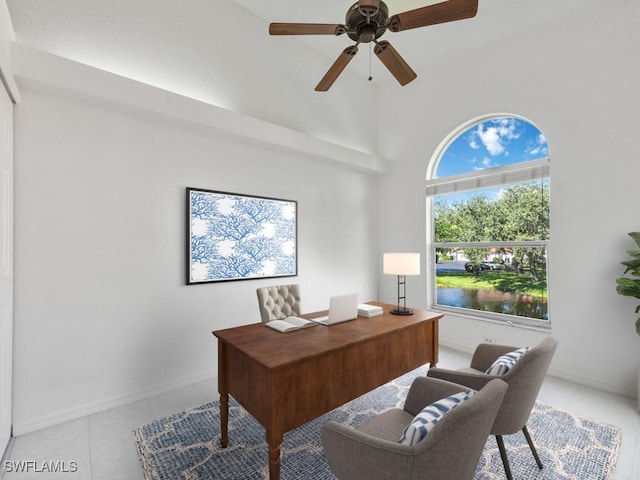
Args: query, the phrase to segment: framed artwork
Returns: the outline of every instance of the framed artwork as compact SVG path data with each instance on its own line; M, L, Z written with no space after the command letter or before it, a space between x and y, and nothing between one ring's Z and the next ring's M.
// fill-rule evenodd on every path
M187 187L187 285L192 284L293 276L297 275L297 201L286 200L192 188Z

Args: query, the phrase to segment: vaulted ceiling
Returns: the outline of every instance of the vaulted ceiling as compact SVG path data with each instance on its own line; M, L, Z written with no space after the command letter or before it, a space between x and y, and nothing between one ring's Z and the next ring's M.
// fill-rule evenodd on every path
M154 1L153 12L144 7L145 2L134 2L123 0L93 0L54 2L47 0L7 0L18 39L35 46L46 42L54 52L73 58L83 55L87 47L77 39L81 35L104 35L103 47L119 48L119 36L137 37L135 30L143 30L147 24L167 15L175 21L164 34L170 36L189 38L194 31L192 26L206 20L211 25L207 33L199 29L189 41L195 44L216 44L223 48L233 48L233 44L245 40L245 30L257 25L238 25L234 30L238 34L222 43L215 26L234 20L225 17L225 11L214 6L208 19L197 18L203 11L189 7L197 2ZM508 39L514 32L541 27L547 22L556 20L580 7L581 0L567 0L541 3L528 0L481 0L476 18L395 33L388 31L383 38L390 41L419 75L437 61L460 50L478 46L502 38ZM285 38L268 39L267 27L270 22L343 23L346 12L353 2L349 0L231 0L254 14L262 26L265 42L269 41L272 49L292 40ZM344 48L353 42L344 35L339 37L327 36L297 36L294 40L325 56L327 68ZM391 14L410 10L439 2L435 0L385 0ZM362 48L357 59L348 66L349 70L364 76L368 75L370 62L367 50ZM394 79L385 73L375 80L394 84ZM296 69L296 58L290 61L290 68ZM374 71L381 72L375 64Z
M515 32L536 28L569 14L577 8L581 8L581 0L565 0L553 3L553 9L529 0L480 0L476 18L395 33L387 30L383 39L390 41L419 75L437 61L458 51L476 47L502 38L507 39ZM232 0L236 3L251 11L267 23L275 22L328 23L343 23L348 9L354 2L350 0L329 0L315 1L293 0ZM328 57L327 68L344 48L354 43L343 35L339 37L323 36L301 36L295 37L310 48ZM391 15L442 2L448 0L385 0ZM369 67L368 51L361 49L358 60L350 63L348 68L364 76L368 75ZM394 79L385 73L376 80L386 83L395 83Z
M523 31L539 31L543 36L546 24L561 22L587 3L604 3L604 0L481 0L475 18L394 33L389 31L384 35L419 76L408 87L401 87L378 60L363 47L328 94L314 92L315 86L343 49L354 42L345 36L269 36L268 27L270 22L342 23L352 0L13 0L6 0L18 43L194 99L296 131L312 137L367 153L378 153L380 120L378 113L380 94L387 103L429 86L444 62L461 62L473 55L480 59L483 67L499 73L502 63L500 45L514 42ZM385 0L392 14L424 6L435 0ZM375 81L367 82L370 70Z

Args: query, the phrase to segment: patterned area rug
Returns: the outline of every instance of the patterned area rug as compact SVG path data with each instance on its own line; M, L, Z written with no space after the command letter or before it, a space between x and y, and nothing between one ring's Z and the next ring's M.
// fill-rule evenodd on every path
M219 405L216 401L165 418L137 428L134 432L141 464L147 480L268 479L268 459L263 427L234 400L230 398L229 421L229 446L226 450L219 447ZM512 470L516 478L534 480L612 480L621 440L621 432L619 428L579 416L538 401L527 425L545 467L542 471L538 470L522 432L504 437ZM316 480L335 479L324 457L321 439L321 427L328 419L354 426L359 425L379 412L402 404L414 377L425 374L425 369L418 369L286 434L282 448L281 480L303 479ZM490 436L478 465L475 480L503 480L505 476L495 438Z

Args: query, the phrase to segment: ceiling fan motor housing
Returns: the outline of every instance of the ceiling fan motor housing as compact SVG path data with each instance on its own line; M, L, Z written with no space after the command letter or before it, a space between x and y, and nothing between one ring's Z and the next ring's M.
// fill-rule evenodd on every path
M378 38L384 34L387 28L387 23L389 16L388 8L384 2L380 1L380 5L377 13L369 17L362 14L359 8L359 4L357 1L349 10L346 16L345 25L347 28L347 35L353 40L360 43L368 43Z

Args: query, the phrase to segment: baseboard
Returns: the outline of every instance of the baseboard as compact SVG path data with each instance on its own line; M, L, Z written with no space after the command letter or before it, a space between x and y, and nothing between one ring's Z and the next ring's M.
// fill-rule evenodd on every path
M12 435L4 452L3 453L0 465L0 480L2 480L5 478L6 470L4 467L5 461L11 458L13 448L14 444L14 439Z
M448 348L461 352L469 354L473 354L474 349L470 348L469 347L465 345L459 344L452 342L439 340L439 345Z
M579 385L630 398L637 398L638 394L634 385L633 389L626 389L616 385L600 381L596 378L592 377L582 377L553 367L548 370L548 375L557 378L575 383ZM470 349L468 346L446 341L440 341L441 346L469 354L473 354L475 347Z
M216 373L210 370L205 372L184 377L176 381L166 383L139 390L117 395L98 401L63 410L22 422L13 423L13 436L19 436L73 420L121 406L184 387L216 377Z
M598 381L592 377L582 377L551 368L548 373L550 376L575 383L585 387L591 388L613 394L635 399L638 395L636 389L629 389L621 388L620 386Z
M23 422L13 424L13 436L19 436L83 417L89 415L125 405L137 401L210 379L216 376L214 371L206 371L183 378L179 380L111 397L106 399L64 410ZM617 386L604 382L600 382L593 378L580 377L561 370L551 368L548 375L591 388L631 398L637 398L637 392L633 390L622 389ZM441 346L462 352L472 354L473 350L464 345L460 345L453 342L440 342Z

